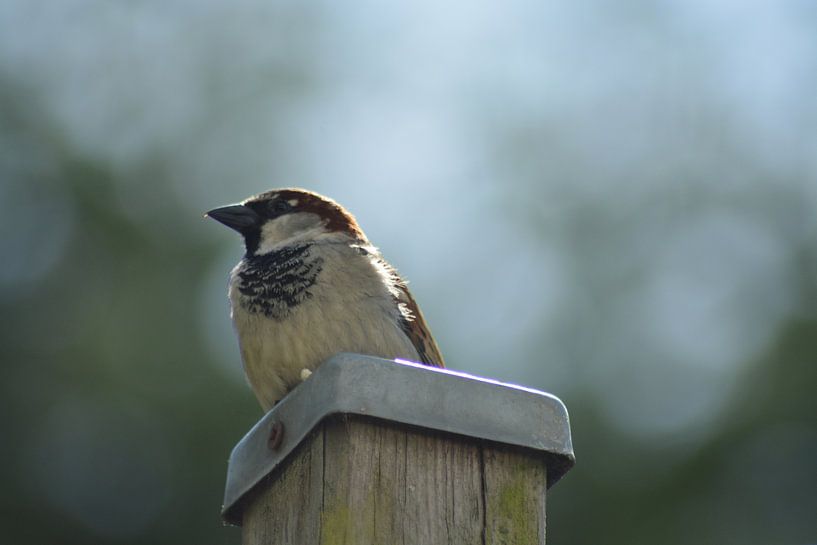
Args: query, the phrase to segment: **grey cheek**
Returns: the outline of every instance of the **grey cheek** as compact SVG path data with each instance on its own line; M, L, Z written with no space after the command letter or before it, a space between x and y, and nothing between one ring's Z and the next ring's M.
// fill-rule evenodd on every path
M279 242L296 235L301 232L306 231L320 225L321 221L319 217L315 214L302 212L292 212L267 221L262 227L261 232L262 241L273 242Z

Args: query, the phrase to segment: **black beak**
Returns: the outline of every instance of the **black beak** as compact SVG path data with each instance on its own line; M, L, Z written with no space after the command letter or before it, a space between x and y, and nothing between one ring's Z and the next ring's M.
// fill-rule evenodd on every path
M243 205L231 205L218 208L208 211L205 215L239 232L243 232L251 228L259 226L262 222L262 217L250 208Z

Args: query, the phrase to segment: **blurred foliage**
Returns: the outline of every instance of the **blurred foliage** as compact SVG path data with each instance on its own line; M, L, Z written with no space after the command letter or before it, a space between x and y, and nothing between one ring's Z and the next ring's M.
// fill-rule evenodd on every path
M534 4L519 2L498 13L485 6L465 18L427 19L410 10L361 12L308 3L173 3L166 13L150 2L116 4L77 0L54 9L20 1L0 10L0 316L0 407L3 413L0 477L5 486L0 517L8 543L239 543L239 530L222 527L218 516L229 450L262 413L239 377L238 353L230 343L225 292L229 263L239 256L238 241L200 218L203 210L272 186L308 183L350 205L371 236L409 277L451 367L546 389L565 400L571 415L578 464L549 495L549 543L563 544L816 543L817 539L817 269L816 80L811 69L817 49L790 36L816 36L815 12L792 2L773 17L737 24L729 8L682 7L572 8L557 2L535 17L519 16ZM801 57L764 57L772 45L801 53ZM720 36L727 21L741 42L732 49ZM741 57L712 51L747 51L766 71ZM405 15L416 34L398 39ZM448 80L443 73L458 66L465 76Z
M39 116L24 95L11 93L4 85L2 139L30 139L38 158L4 184L4 210L24 205L30 217L17 224L5 224L7 235L20 228L50 233L50 213L54 208L71 210L70 234L49 272L31 282L24 274L3 292L1 337L4 355L2 394L5 415L2 478L8 489L2 511L9 543L105 543L237 542L236 531L221 528L218 513L227 456L231 447L259 416L259 410L245 389L214 372L195 317L205 265L213 258L214 244L195 232L200 217L179 216L168 206L151 226L158 234L151 234L124 215L111 195L118 176L109 166L79 153ZM158 204L166 198L161 172L145 175L144 191L153 193ZM45 242L38 235L16 232L28 246L17 251L36 254ZM40 158L50 164L46 172L40 171ZM10 260L26 260L28 255L6 256Z

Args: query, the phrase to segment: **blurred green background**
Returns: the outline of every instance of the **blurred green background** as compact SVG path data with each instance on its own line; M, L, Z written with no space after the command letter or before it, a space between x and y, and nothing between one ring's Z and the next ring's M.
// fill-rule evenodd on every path
M374 242L409 279L451 368L543 389L560 396L570 409L578 463L548 498L550 544L817 544L817 5L808 0L679 0L616 2L534 1L435 3L220 0L7 0L0 4L0 347L2 526L5 543L233 544L240 531L221 527L218 516L229 450L262 414L243 379L226 303L226 274L243 251L236 235L201 216L204 211L272 187L296 185L327 193L351 209Z

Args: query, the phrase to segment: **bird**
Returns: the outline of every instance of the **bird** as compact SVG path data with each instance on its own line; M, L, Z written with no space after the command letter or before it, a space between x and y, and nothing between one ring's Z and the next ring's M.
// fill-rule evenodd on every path
M298 188L271 189L238 203L209 210L205 215L238 232L244 238L245 254L230 273L228 293L232 321L237 335L243 367L249 384L264 411L268 411L290 391L303 381L324 361L339 352L350 352L390 359L402 359L440 368L446 367L441 352L406 282L371 243L352 214L334 200L312 191Z

